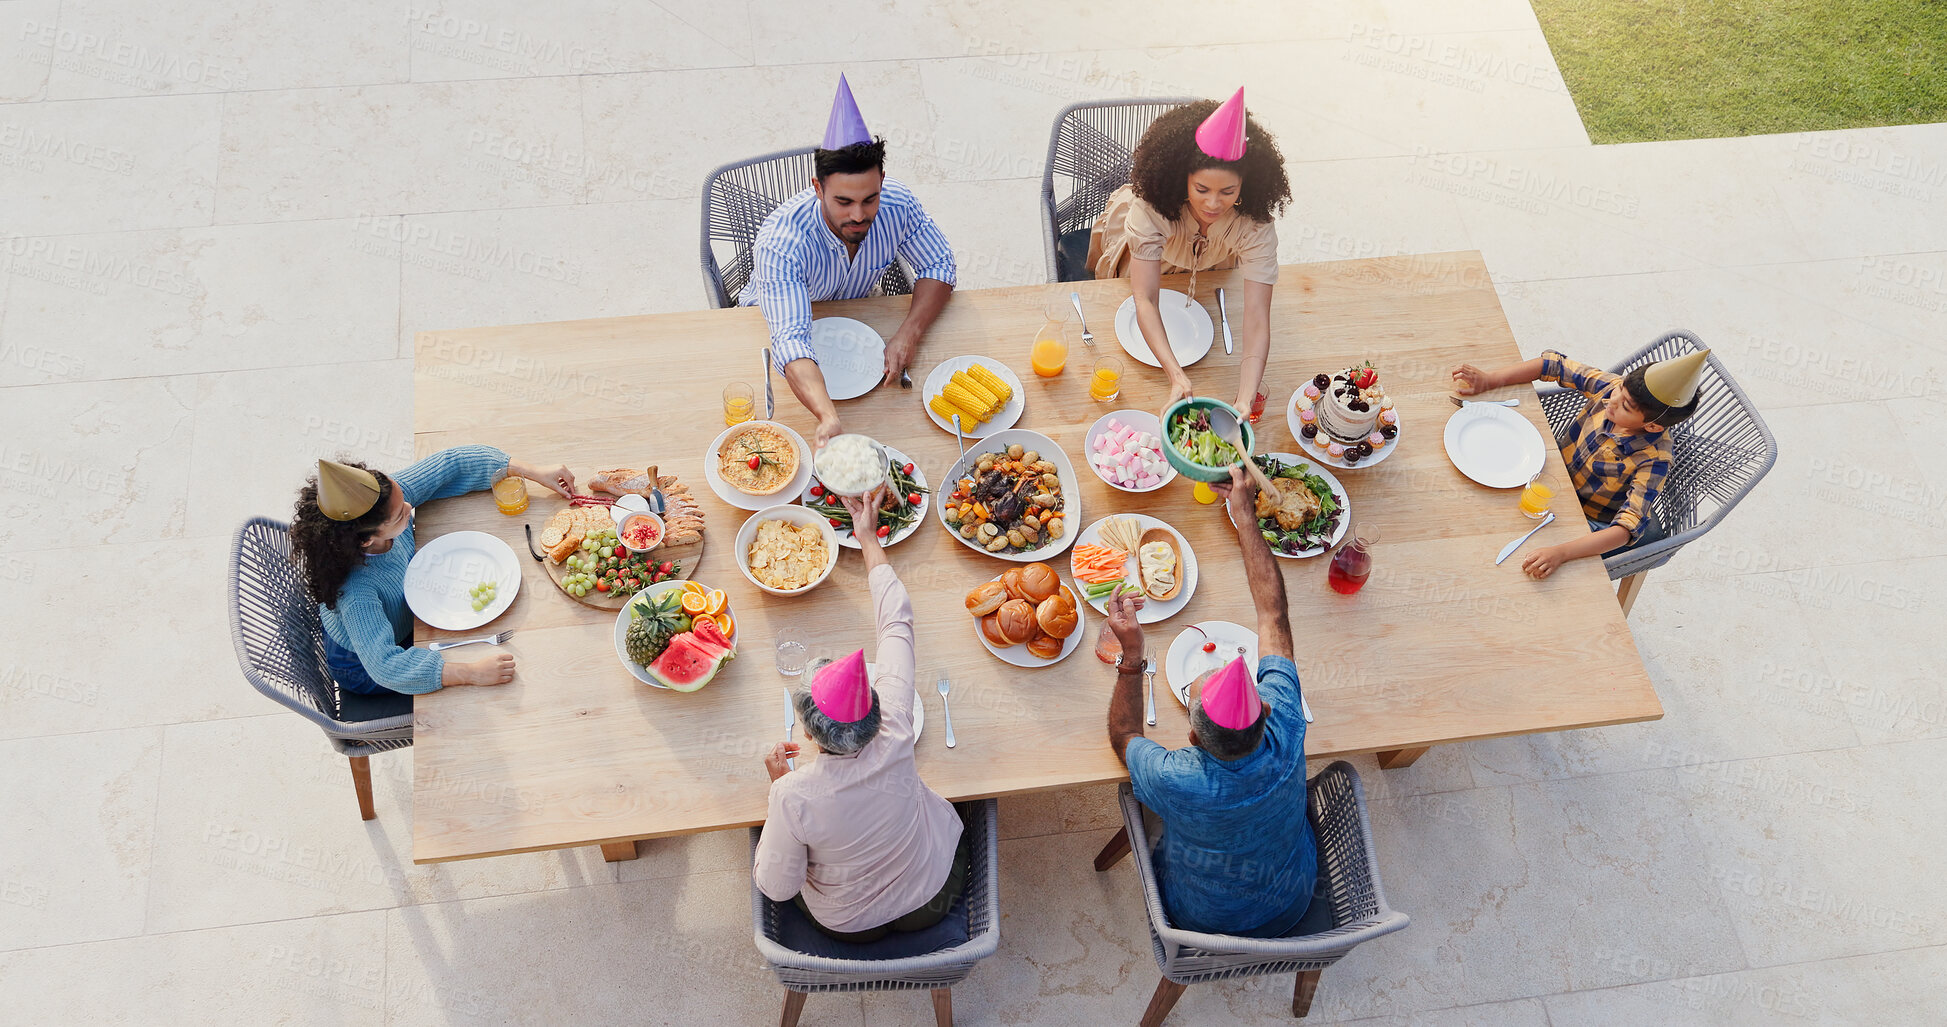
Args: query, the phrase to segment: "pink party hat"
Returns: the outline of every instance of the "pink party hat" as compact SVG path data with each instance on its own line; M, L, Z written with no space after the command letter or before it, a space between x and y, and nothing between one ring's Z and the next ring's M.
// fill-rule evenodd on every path
M1196 130L1195 139L1200 149L1208 155L1219 160L1234 161L1241 159L1246 153L1246 113L1244 101L1244 90L1240 87L1230 99L1222 103Z
M849 145L873 142L867 129L845 76L842 74L834 99L821 148L828 150L840 149Z
M865 718L871 711L873 699L862 649L819 669L811 686L811 694L818 709L836 722L855 723Z
M1213 722L1222 727L1234 730L1243 730L1252 726L1261 715L1262 703L1243 658L1239 656L1207 679L1202 690L1201 703L1205 712Z

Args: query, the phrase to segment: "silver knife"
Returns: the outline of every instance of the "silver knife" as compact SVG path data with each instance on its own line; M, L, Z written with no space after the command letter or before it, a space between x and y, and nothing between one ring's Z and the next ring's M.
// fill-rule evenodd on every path
M784 733L786 742L792 741L795 727L795 705L790 687L784 687ZM795 770L795 758L787 758L787 765L790 769Z
M1498 566L1506 560L1514 553L1534 534L1551 523L1555 518L1555 514L1551 510L1536 526L1527 533L1515 539L1502 549L1494 562Z
M765 383L765 420L774 420L774 398L771 378L772 362L771 351L769 347L764 347L762 352L763 368L763 376Z
M1226 354L1231 354L1233 350L1232 332L1228 323L1225 290L1219 287L1216 291L1220 309L1220 318L1223 334Z
M1153 659L1145 657L1143 670L1145 675L1146 688L1145 695L1145 719L1148 726L1156 726L1156 715L1154 699L1154 684L1155 668Z

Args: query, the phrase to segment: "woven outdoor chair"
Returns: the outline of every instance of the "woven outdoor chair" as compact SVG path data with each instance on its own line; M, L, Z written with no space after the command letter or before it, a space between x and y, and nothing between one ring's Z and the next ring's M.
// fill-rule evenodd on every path
M1622 579L1617 596L1626 617L1648 571L1666 564L1676 552L1717 525L1753 489L1774 464L1778 455L1778 444L1756 408L1712 353L1698 385L1703 399L1694 415L1669 430L1673 464L1651 513L1669 536L1604 560L1611 580ZM1589 401L1583 394L1571 389L1551 388L1539 391L1543 411L1559 446L1570 427ZM1705 348L1695 335L1685 330L1669 331L1613 368L1616 373Z
M370 755L412 745L412 696L403 694L369 695L340 691L325 669L321 620L290 558L289 524L257 516L238 529L230 563L230 610L233 642L242 673L258 691L321 727L333 748L348 756L362 819L375 819L369 760Z
M1133 150L1156 116L1195 97L1147 97L1084 102L1070 105L1058 114L1050 138L1041 191L1046 266L1049 282L1091 280L1094 274L1085 266L1090 233L1110 194L1129 181ZM1057 176L1063 187L1061 199L1057 199Z
M1387 907L1360 781L1351 764L1338 760L1325 768L1308 783L1309 809L1318 844L1318 886L1312 907L1290 937L1259 939L1185 931L1171 926L1160 897L1142 807L1126 782L1118 790L1125 826L1096 859L1096 869L1101 872L1131 853L1143 888L1154 955L1163 976L1140 1023L1145 1027L1160 1026L1189 984L1250 976L1295 972L1292 1012L1296 1018L1306 1016L1323 970L1347 955L1355 946L1407 927L1410 917Z
M952 1020L951 988L968 977L978 961L996 952L999 938L999 899L997 801L989 799L957 804L970 845L969 873L962 895L942 923L922 931L890 934L877 942L857 944L838 941L820 932L791 901L773 902L753 882L751 894L756 947L786 990L781 1027L795 1027L809 993L929 989L938 1027L950 1027ZM751 829L753 862L761 830Z
M717 167L705 180L702 195L701 265L708 303L718 309L736 306L753 272L755 239L764 221L781 203L809 187L815 178L814 148L808 147L765 155ZM898 258L894 260L881 281L885 295L911 294L912 282ZM727 247L726 260L718 262L718 244Z

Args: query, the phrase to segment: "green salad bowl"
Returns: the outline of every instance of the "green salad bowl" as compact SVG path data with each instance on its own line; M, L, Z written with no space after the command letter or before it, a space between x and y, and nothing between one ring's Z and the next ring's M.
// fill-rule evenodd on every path
M1164 452L1167 462L1184 476L1206 483L1228 481L1230 467L1243 465L1241 459L1216 466L1205 465L1181 452L1170 436L1170 428L1173 420L1179 412L1187 410L1193 411L1211 408L1222 408L1237 416L1241 438L1247 455L1254 447L1254 433L1248 419L1229 404L1217 399L1205 397L1189 397L1175 402L1166 408L1161 417L1164 430Z

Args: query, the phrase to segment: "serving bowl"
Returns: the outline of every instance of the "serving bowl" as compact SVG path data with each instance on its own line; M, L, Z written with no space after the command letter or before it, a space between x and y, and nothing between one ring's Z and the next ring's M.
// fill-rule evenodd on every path
M1229 404L1210 397L1190 397L1173 402L1165 410L1159 421L1166 428L1179 411L1218 408L1230 411L1237 419L1244 451L1239 460L1219 467L1210 467L1194 462L1180 453L1165 431L1158 434L1163 438L1165 457L1169 464L1185 476L1194 480L1209 483L1229 480L1231 467L1242 467L1242 456L1247 456L1254 446L1254 432L1246 417Z
M734 555L739 569L752 584L770 594L781 596L799 596L811 591L828 578L837 561L839 546L837 536L827 519L815 512L798 505L778 505L759 510L746 519L737 534L734 545ZM765 584L754 575L750 565L749 549L760 524L776 520L784 520L794 524L815 526L825 541L827 554L825 566L807 585L796 589L781 589Z

